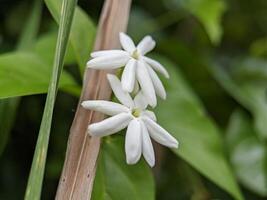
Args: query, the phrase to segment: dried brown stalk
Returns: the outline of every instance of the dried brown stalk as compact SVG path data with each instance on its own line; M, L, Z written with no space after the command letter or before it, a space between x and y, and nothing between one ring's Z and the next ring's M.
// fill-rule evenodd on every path
M79 105L83 100L94 99L101 99L106 100L110 99L111 94L111 90L106 77L107 72L110 73L114 73L114 71L107 71L87 69L84 79L83 88L76 113L70 130L70 134L67 149L65 161L59 184L57 191L56 198L58 200L64 200L73 199L86 200L90 199L95 175L96 169L96 163L100 146L100 139L97 137L90 137L87 133L87 125L101 120L105 117L102 114L86 110ZM99 50L119 48L119 32L126 30L131 2L131 0L106 0L101 15L94 50Z

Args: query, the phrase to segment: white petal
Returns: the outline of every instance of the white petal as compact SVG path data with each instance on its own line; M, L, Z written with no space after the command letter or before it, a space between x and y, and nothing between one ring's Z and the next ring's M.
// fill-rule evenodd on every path
M141 115L144 116L148 117L154 121L158 121L157 120L155 113L149 110L146 110L142 112Z
M115 56L119 56L117 55L126 56L128 55L129 57L129 53L125 51L121 50L104 50L100 51L96 51L91 53L91 57L95 58L98 57Z
M146 127L142 121L139 123L141 123L142 137L142 149L143 155L145 159L150 166L151 167L153 167L155 164L155 156L153 146L148 132Z
M122 32L120 34L120 41L122 48L131 54L136 48L134 43L130 37L126 34Z
M141 55L144 55L149 52L153 49L154 49L154 48L156 44L154 40L153 40L151 36L145 36L138 45L137 47L138 51Z
M128 107L133 107L134 105L133 101L131 97L128 92L123 91L122 86L120 81L115 75L109 74L108 73L107 77L109 81L111 87L114 93L114 94L117 98L122 104L127 106Z
M134 103L136 108L141 108L139 109L144 110L148 105L147 101L142 91L139 91L135 97L134 99Z
M129 112L129 108L126 107L126 106L116 103L108 101L100 100L90 100L88 101L84 101L83 100L82 105L84 108L96 111L103 113L107 115L112 115L110 116L116 115L123 112Z
M167 78L169 78L169 75L166 69L157 61L152 59L145 56L141 57L153 68L157 71L161 73Z
M123 72L121 80L122 87L124 91L126 91L130 93L133 91L136 78L135 80L136 62L136 60L134 59L130 59L132 60L129 60L124 69Z
M155 91L153 85L153 84L150 77L146 67L144 63L142 61L138 61L137 70L137 78L144 95L146 97L148 104L154 107L156 106L157 102Z
M150 77L154 86L156 94L160 97L165 100L166 98L166 92L164 87L161 81L153 69L148 65L146 65L149 73L150 75Z
M123 66L129 61L130 57L131 56L125 55L111 55L107 56L99 57L94 58L86 63L88 68L99 69L115 69Z
M174 148L178 148L178 141L164 129L155 122L149 118L147 117L142 117L142 119L146 126L148 130L150 135L153 139L159 143L168 147Z
M129 124L127 129L125 141L125 145L126 159L128 164L135 164L140 159L142 150L142 140L141 129L141 125L138 119L133 119Z
M123 129L128 126L129 122L134 118L128 113L120 113L120 114L113 116L104 120L100 122L94 123L88 126L88 131L90 135L94 136L98 136L100 137L105 136L116 133L117 132Z

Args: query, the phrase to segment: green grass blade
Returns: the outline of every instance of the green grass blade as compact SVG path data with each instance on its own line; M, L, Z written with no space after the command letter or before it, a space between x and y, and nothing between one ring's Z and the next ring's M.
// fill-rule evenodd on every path
M9 134L16 116L16 109L18 105L18 99L16 98L10 98L12 99L8 99L2 100L0 102L0 122L1 120L0 127L0 155L1 155L5 147L9 137Z
M35 151L32 165L29 178L26 192L25 197L26 200L40 199L45 166L49 139L52 119L54 105L56 97L60 75L62 71L63 67L64 58L66 51L70 30L77 0L64 0L62 5L60 22L59 25L59 31L58 35L56 51L55 55L52 75L47 97L43 116L40 129L36 147Z
M17 50L26 50L30 48L33 44L36 38L39 28L41 18L42 8L42 1L40 0L35 0L32 10L32 12L30 13L22 33L19 40L17 47Z
M78 63L80 72L82 78L86 64L86 63L89 57L89 52L91 52L93 45L96 29L95 31L95 26L92 21L89 17L82 9L77 6L73 20L73 24L71 29L70 38L70 43L74 51L74 53ZM57 23L58 23L59 19L60 9L60 5L62 4L62 0L45 0L46 5L51 14Z

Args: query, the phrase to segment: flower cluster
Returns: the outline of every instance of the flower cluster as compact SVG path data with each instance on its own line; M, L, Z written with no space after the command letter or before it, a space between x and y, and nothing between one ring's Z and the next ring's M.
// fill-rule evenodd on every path
M128 164L136 164L142 155L152 168L155 164L155 158L153 146L150 137L160 144L173 148L178 148L178 141L164 129L156 123L156 117L154 113L146 108L150 105L153 109L157 104L157 100L156 95L164 99L166 98L166 92L162 83L155 71L161 73L168 79L169 75L165 68L158 62L144 55L149 52L154 48L156 43L151 36L144 37L140 43L136 46L130 37L124 33L120 33L120 42L123 50L112 50L96 51L91 54L92 59L87 63L87 67L95 69L115 69L124 67L121 79L109 73L107 77L114 94L120 103L101 100L88 100L81 103L84 108L100 112L110 116L112 116L102 121L88 125L88 132L93 136L97 136L101 137L113 134L127 127L125 143L126 160Z

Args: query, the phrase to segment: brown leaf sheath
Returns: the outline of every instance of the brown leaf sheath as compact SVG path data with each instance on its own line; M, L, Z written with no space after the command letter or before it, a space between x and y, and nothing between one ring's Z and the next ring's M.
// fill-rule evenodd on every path
M105 100L109 100L111 95L111 89L107 81L106 74L109 73L114 73L114 71L110 71L87 69L85 73L82 93L79 102L77 110L71 127L64 165L57 191L56 198L58 200L66 200L70 199L81 200L86 200L90 199L97 165L96 164L100 146L100 139L97 137L90 137L87 133L87 125L101 120L105 117L102 114L86 110L81 107L81 102L85 100L100 99ZM119 41L119 32L126 30L128 21L129 12L131 4L131 0L106 0L102 11L97 34L95 43L94 50L100 50L120 48Z

